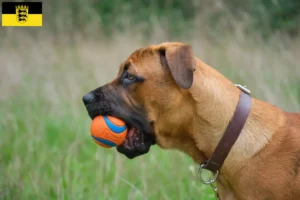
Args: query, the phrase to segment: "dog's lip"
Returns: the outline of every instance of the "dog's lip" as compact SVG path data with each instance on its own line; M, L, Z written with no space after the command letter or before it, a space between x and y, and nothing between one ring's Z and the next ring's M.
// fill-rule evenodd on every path
M127 137L128 136L129 137L133 137L135 133L135 132L139 134L142 134L142 131L138 129L134 128L136 127L130 126L127 125L128 129Z
M128 126L127 124L127 134L125 138L125 139L121 145L125 145L130 146L136 145L133 143L136 143L140 141L140 138L139 138L143 133L139 130L132 126Z
M122 144L119 145L124 145L130 148L131 147L135 146L139 146L140 143L143 143L143 140L145 132L134 127L134 126L127 124L126 123L127 129L127 134Z
M117 150L121 153L125 155L127 158L132 159L138 156L142 155L146 153L150 150L150 146L154 145L155 143L155 138L154 134L147 133L136 128L131 126L128 126L128 130L127 135L123 143L117 146Z

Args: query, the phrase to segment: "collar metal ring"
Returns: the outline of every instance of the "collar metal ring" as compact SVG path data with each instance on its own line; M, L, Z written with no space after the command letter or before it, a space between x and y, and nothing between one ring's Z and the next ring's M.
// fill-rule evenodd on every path
M204 180L202 177L202 173L204 168L204 164L201 164L198 171L198 177L199 179L202 183L207 185L211 184L215 182L219 174L219 170L216 171L216 173L214 173L214 176L212 178L208 180Z

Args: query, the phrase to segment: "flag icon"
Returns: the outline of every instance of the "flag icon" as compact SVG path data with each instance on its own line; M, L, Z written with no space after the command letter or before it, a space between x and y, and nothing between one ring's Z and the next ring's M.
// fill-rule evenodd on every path
M2 2L2 26L42 26L42 2Z

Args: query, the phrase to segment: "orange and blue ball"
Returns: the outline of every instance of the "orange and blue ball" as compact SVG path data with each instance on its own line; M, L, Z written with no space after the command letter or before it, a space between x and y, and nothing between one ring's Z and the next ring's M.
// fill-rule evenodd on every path
M110 148L113 147L118 146L123 143L126 137L127 133L127 128L125 122L119 119L112 116L97 116L92 121L90 129L91 135L94 141L95 142L99 145L106 148Z

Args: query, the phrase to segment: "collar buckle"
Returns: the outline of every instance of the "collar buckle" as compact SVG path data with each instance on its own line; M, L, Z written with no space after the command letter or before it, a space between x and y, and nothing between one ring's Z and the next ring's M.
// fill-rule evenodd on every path
M243 86L239 84L235 84L236 88L237 87L243 92L249 95L251 95L251 91L250 90L245 87L247 86Z

